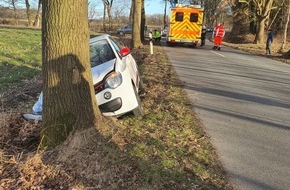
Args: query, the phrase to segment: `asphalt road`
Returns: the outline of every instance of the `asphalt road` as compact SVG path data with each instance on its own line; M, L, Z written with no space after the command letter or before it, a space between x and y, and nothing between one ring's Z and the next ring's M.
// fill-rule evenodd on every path
M290 65L281 62L275 61L265 57L252 55L232 49L224 46L221 51L215 51L211 50L212 44L208 41L206 46L194 48L190 47L163 47L166 52L180 79L184 84L184 88L188 94L196 112L219 155L220 159L224 166L235 189L240 190L290 190Z

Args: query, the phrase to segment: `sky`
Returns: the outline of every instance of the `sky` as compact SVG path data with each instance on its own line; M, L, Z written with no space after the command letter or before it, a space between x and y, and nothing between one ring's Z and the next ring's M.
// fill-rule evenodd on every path
M147 0L146 2L145 0L145 10L146 14L151 14L149 15L156 14L164 14L164 6L165 6L163 2L156 0L150 0L152 1ZM169 6L169 4L167 4L167 9ZM168 14L168 11L167 12Z
M164 14L164 2L161 1L163 0L145 0L145 10L146 14L151 14L149 15L158 14ZM98 12L102 12L103 10L103 5L101 1L102 0L98 0L98 5L97 3L98 7L97 8ZM168 10L169 10L169 2L167 5ZM114 2L118 1L119 0L115 0ZM168 11L166 12L168 13ZM114 7L114 4L113 5Z

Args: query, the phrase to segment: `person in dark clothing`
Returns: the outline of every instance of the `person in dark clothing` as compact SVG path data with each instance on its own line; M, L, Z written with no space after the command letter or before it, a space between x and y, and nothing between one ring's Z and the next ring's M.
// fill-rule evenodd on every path
M199 46L204 46L205 44L206 34L207 30L206 32L206 28L207 27L203 26L201 34L201 45Z
M269 29L268 32L266 44L266 55L271 55L271 52L270 47L273 42L273 37L274 39L273 34L273 33L271 29Z

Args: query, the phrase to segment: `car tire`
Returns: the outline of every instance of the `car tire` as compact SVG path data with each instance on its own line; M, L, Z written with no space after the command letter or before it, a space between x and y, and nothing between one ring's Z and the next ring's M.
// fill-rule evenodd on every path
M141 100L138 93L137 92L136 88L133 86L135 95L138 105L134 110L133 108L133 113L135 116L139 116L141 117L145 115L145 113L141 105Z
M124 36L125 34L125 33L121 31L122 32L119 32L120 37L121 36Z
M141 91L141 94L144 90L144 83L142 78L140 75L139 80L139 88L138 89L140 94Z

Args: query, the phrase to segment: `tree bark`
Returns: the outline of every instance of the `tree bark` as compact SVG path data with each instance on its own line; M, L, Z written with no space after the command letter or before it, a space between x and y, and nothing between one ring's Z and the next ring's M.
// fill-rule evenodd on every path
M138 47L142 45L140 34L141 18L141 12L142 4L142 0L134 0L134 9L133 22L133 26L132 43L132 47L133 49Z
M91 72L91 67L89 57L89 38L88 17L88 4L87 0L75 0L71 1L55 0L44 0L42 14L42 30L43 84L43 129L41 133L42 140L41 147L51 148L60 144L74 131L94 126L98 122L102 122L102 116L96 104L95 93L94 94Z

